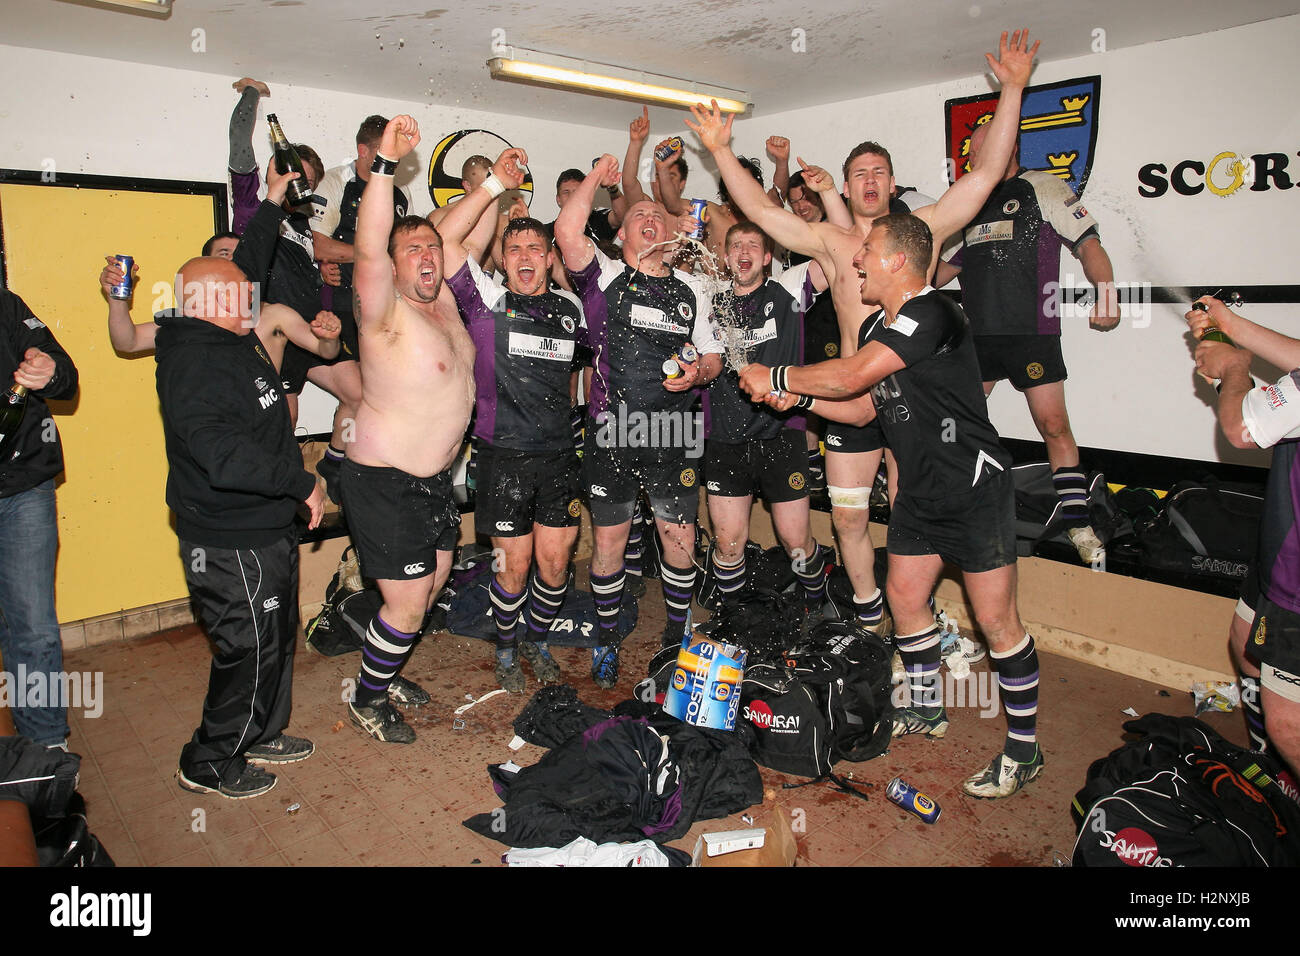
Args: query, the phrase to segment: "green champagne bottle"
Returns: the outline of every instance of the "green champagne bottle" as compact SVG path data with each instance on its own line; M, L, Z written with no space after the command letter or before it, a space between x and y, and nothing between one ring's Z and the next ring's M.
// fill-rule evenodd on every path
M270 127L277 170L281 173L294 172L299 173L298 178L290 181L287 188L287 197L292 205L299 205L309 200L312 194L306 175L305 167L298 153L285 136L275 114L268 114L267 119Z
M1199 337L1201 341L1220 342L1231 346L1236 347L1235 343L1232 339L1216 326L1211 325L1206 328ZM1194 302L1191 307L1193 311L1209 312L1204 302Z
M26 411L28 389L23 385L14 384L11 388L0 394L0 453L4 452L18 429Z

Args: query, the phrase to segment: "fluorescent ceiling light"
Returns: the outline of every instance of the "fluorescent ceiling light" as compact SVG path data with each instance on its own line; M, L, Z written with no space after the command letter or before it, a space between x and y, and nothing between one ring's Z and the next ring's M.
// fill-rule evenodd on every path
M168 17L172 11L173 0L91 0L90 5L101 6L120 7L134 11L152 13Z
M507 56L493 58L486 62L493 78L519 81L620 97L682 108L716 99L721 110L728 113L746 113L751 107L746 93L707 84L566 57L510 47ZM600 72L591 72L588 67L596 67Z

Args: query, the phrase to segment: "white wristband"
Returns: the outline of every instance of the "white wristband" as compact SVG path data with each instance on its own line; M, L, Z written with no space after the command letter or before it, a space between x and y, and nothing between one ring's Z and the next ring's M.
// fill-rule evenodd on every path
M487 178L483 181L482 186L488 191L491 198L496 198L503 194L506 190L505 186L494 174L490 172Z

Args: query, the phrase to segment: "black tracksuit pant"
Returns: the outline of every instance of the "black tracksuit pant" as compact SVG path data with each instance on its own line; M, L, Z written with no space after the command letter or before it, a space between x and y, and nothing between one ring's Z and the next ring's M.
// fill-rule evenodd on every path
M271 545L252 549L229 550L180 541L187 583L198 618L212 641L214 653L201 724L180 754L180 767L188 779L209 785L236 780L245 769L244 750L277 738L289 723L293 662L299 619L298 596L298 546L291 535Z

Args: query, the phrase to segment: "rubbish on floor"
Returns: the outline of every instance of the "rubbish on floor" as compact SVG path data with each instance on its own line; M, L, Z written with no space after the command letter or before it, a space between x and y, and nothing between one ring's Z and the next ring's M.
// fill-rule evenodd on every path
M1121 712L1127 715L1135 718L1140 716L1136 710L1131 707L1127 707Z
M466 693L466 698L469 702L457 708L453 713L453 730L460 730L467 725L461 716L474 706L498 695L508 693L504 688L497 688L476 699Z
M691 861L692 867L789 867L794 865L797 852L797 845L787 816L781 812L774 815L766 827L746 830L721 831L704 835L697 839ZM752 842L752 835L760 833L762 837L761 845L710 855L706 838L712 837L714 849L723 844Z
M896 776L888 784L886 790L887 799L916 816L929 825L936 823L941 814L941 807L931 798Z
M737 645L716 641L697 634L683 638L663 706L665 712L692 725L727 731L734 730L740 698L740 689L748 652Z
M508 748L513 751L516 751L522 748L527 742L522 737L515 735L508 744Z
M1193 682L1191 689L1195 704L1195 715L1200 715L1211 710L1227 713L1231 712L1240 705L1240 692L1236 682L1217 681Z
M285 814L296 814L301 808L300 803L294 803L285 808Z

